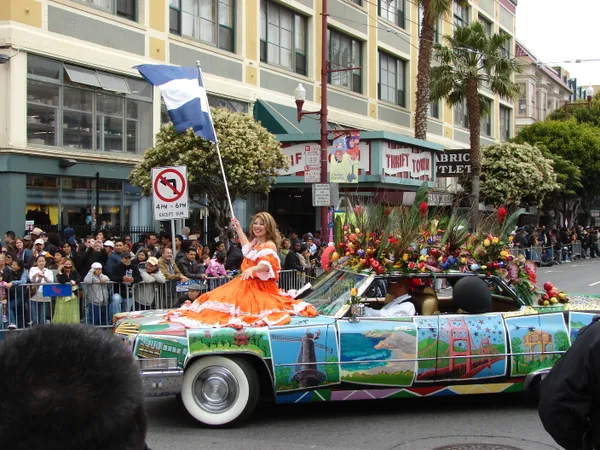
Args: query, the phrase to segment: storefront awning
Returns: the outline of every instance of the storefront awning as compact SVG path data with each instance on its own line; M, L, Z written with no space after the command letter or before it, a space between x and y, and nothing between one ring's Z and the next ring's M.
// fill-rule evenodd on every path
M304 117L300 123L297 122L297 111L295 107L280 104L258 99L254 105L254 118L262 123L262 125L274 134L287 134L292 135L315 134L319 134L320 130L320 123L317 116L313 117Z

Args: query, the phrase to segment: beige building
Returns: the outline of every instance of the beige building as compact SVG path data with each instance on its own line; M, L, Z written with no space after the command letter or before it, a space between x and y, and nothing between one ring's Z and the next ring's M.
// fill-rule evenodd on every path
M568 73L561 69L557 69L546 66L540 61L521 43L517 41L514 54L523 63L522 72L515 76L520 88L520 95L518 99L516 110L516 132L518 133L520 129L537 121L543 121L553 111L564 106L565 102L569 102L570 97L573 93L568 83Z
M191 66L200 60L211 104L257 114L263 121L281 122L272 128L285 146L314 141L314 120L295 123L293 90L301 82L307 91L306 109L318 109L320 99L321 39L320 0L0 0L0 52L9 59L0 64L0 148L0 187L6 195L0 233L10 228L21 234L26 219L45 226L89 226L96 222L123 228L140 225L152 225L149 200L127 182L127 176L166 119L158 91L142 81L133 66L145 63L166 63ZM361 162L358 186L366 192L384 191L407 192L424 180L436 184L433 154L443 148L467 148L469 140L464 108L451 109L443 102L431 105L427 143L412 141L417 64L419 13L415 0L329 0L328 52L332 67L354 65L362 69L331 74L329 89L329 121L373 133L365 151L369 160ZM479 20L485 22L491 32L515 33L516 0L477 0L464 8L455 3L452 13L438 23L439 35L451 33L453 25ZM318 221L300 171L279 177L268 206L282 217L303 210L295 219L310 230ZM514 136L514 104L483 91L492 104L492 115L482 122L482 145ZM431 170L425 174L389 177L385 164L388 149L401 147L431 153ZM266 204L259 199L238 206L243 216ZM266 118L264 110L278 111ZM289 199L300 198L292 207Z

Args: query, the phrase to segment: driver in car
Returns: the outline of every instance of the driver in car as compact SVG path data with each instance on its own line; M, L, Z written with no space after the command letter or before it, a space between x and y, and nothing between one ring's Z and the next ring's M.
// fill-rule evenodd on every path
M410 293L410 281L407 277L402 279L390 280L388 283L388 293L384 306L380 309L376 309L368 307L364 307L364 317L388 317L411 316L416 315L416 310L414 305L412 302L412 297Z

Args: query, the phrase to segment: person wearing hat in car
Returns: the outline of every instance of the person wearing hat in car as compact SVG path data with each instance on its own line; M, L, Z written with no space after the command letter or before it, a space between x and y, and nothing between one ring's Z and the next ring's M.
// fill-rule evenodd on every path
M182 299L175 307L179 307L184 303L188 301L192 303L193 304L196 299L200 296L201 290L201 286L197 283L193 283L188 286L188 288L187 297Z
M416 308L412 301L412 297L410 293L410 280L407 278L389 280L388 285L386 298L384 306L380 309L365 307L364 315L367 317L387 317L414 316L416 313Z

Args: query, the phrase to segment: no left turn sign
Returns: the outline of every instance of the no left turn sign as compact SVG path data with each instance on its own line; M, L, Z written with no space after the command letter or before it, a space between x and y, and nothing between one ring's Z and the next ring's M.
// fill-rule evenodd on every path
M152 168L153 201L154 220L162 220L183 219L189 217L188 182L187 184L187 166L174 166L174 167Z

